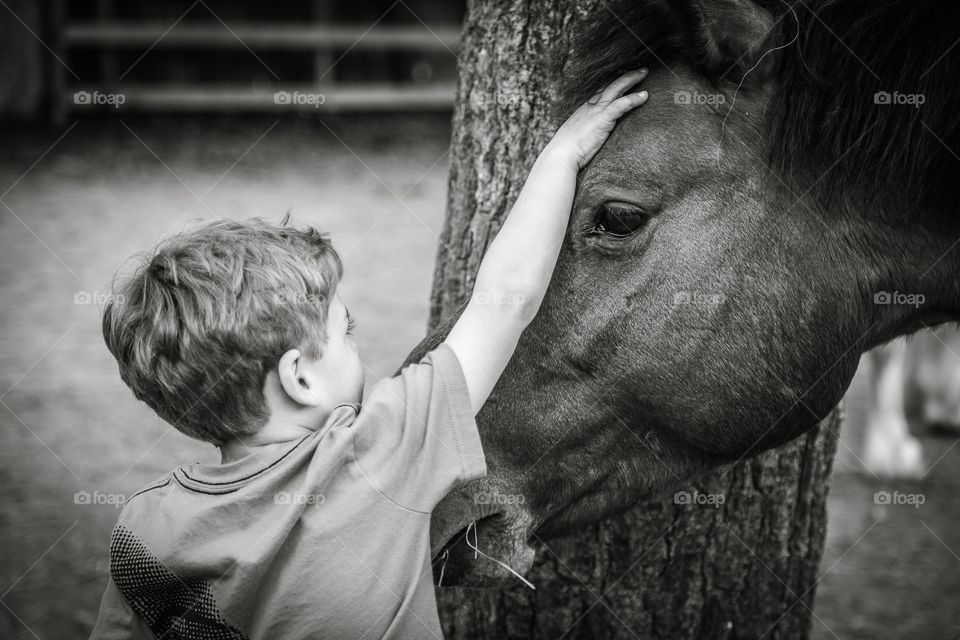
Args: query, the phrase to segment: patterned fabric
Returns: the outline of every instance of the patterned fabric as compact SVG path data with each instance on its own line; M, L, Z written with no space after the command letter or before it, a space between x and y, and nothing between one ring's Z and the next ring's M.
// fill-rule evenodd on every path
M431 511L453 487L486 474L485 460L465 380L456 353L443 342L420 361L373 385L361 406L346 404L335 407L323 424L300 439L260 445L240 459L224 464L196 464L181 466L124 503L112 542L111 571L92 640L130 640L134 638L248 638L252 640L322 639L443 640L433 587L429 539Z
M113 580L130 605L146 622L156 636L171 640L246 640L244 634L227 623L221 616L209 584L201 578L182 579L161 564L141 539L123 525L118 524L112 534L110 549L111 564L110 569Z

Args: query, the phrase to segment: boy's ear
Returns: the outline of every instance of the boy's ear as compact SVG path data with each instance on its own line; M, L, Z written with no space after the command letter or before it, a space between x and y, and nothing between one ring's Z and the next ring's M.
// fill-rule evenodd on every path
M318 378L309 366L303 354L298 350L289 350L280 357L278 368L278 373L281 386L288 397L298 404L306 406L316 406L320 404L322 399Z

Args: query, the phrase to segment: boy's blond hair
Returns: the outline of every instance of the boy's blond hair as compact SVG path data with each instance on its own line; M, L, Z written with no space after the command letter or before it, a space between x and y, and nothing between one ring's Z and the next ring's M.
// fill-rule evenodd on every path
M167 422L189 436L218 445L238 435L256 432L270 417L262 389L267 375L285 351L296 348L318 358L326 341L326 325L329 302L342 275L342 262L326 235L311 228L299 229L271 224L257 218L243 221L221 220L207 223L164 240L129 276L115 283L113 296L103 314L103 331L107 346L119 364L121 377L134 393Z

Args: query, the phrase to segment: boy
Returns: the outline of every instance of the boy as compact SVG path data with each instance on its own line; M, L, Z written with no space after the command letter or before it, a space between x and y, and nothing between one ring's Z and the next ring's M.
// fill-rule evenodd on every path
M261 221L216 221L166 240L118 290L102 319L105 339L126 384L159 415L182 432L220 447L221 465L184 465L129 498L110 541L111 573L93 638L442 638L432 586L428 537L430 512L453 486L487 473L475 417L505 367L522 332L538 310L557 259L571 209L577 174L603 144L619 117L646 101L646 92L623 95L647 74L642 70L625 75L572 115L539 157L517 201L479 267L472 299L495 302L469 303L443 343L417 363L373 386L362 406L364 370L351 337L352 319L335 290L341 276L341 261L326 237L316 231L273 226Z

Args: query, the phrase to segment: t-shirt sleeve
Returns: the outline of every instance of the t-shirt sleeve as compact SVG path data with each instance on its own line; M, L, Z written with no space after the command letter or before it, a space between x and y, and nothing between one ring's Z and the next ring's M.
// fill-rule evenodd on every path
M111 578L103 595L97 620L89 640L114 640L153 639L154 635L146 623L129 605Z
M456 354L448 344L442 343L417 363L408 365L396 376L379 381L370 391L353 426L355 461L368 482L385 497L404 509L427 513L458 483L486 475L486 464L463 372Z

